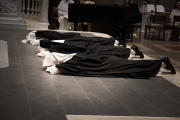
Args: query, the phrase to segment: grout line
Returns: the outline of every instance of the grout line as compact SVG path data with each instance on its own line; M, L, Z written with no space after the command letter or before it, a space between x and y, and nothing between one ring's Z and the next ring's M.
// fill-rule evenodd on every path
M122 81L132 89L138 94L146 101L151 105L158 111L163 115L166 117L168 116L165 115L160 111L152 104L145 98L134 89L122 79Z
M100 115L100 113L99 112L91 101L84 90L82 88L74 77L75 76L72 76L73 78L81 89L88 99L98 114Z
M14 34L16 45L16 46L19 58L20 65L21 67L22 75L24 82L26 92L29 106L30 111L32 120L33 120L32 110L31 107L30 103L27 89L24 75L23 68L22 67L20 55L17 43L16 38L16 36Z
M161 90L156 87L152 84L147 81L146 82L148 83L152 86L154 87L161 92L174 101L179 104L180 104L180 103L172 98L166 94ZM166 79L165 78L165 80L166 80ZM168 80L168 82L169 82L169 81ZM170 83L171 83L171 82L170 81Z
M65 108L64 107L60 99L54 86L51 79L50 78L48 74L48 79L49 79L54 90L56 94L61 105L63 109L65 114L66 114ZM61 78L60 84L62 81L63 75Z
M134 114L130 113L132 112L128 110L122 102L121 104L121 101L112 93L102 81L98 78L97 78L103 85L110 93L114 96L123 107L127 109L128 112L132 115Z

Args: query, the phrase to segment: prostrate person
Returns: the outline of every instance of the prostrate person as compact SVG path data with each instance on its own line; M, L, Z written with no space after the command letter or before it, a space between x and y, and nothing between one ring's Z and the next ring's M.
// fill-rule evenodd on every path
M74 1L70 0L62 0L59 5L57 9L58 9L58 15L59 19L58 20L60 24L59 26L59 30L68 30L68 28L70 25L71 24L68 20L68 7L69 3L74 3Z
M50 72L52 74L62 74L80 76L85 76L104 77L122 77L139 78L148 79L148 78L157 76L160 71L161 66L162 67L166 69L171 71L172 74L176 74L176 72L170 61L168 57L164 57L160 60L130 60L121 58L114 56L102 56L104 55L98 56L93 60L90 58L83 56L79 56L75 55L77 56L73 56L73 58L61 64L54 65L50 67L46 67L48 68L44 71ZM102 61L98 61L99 59Z
M40 40L40 46L47 49L43 65L44 69L52 74L57 74L61 73L61 74L81 76L110 77L120 77L143 78L148 78L156 76L159 72L161 67L163 67L168 70L170 70L174 75L176 72L170 61L168 57L165 57L160 60L135 60L129 59L130 54L139 55L142 59L144 56L141 51L140 52L136 45L130 48L118 47L114 47L115 38L89 37L84 37L77 33L65 33L63 34L58 32L52 31L35 31L35 37L43 40Z
M178 0L176 3L177 9L174 9L171 13L170 18L172 24L173 22L174 15L175 16L180 16L180 0Z

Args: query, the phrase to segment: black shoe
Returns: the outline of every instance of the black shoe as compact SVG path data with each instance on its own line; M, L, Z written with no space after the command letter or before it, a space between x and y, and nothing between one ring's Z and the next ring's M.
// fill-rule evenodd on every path
M144 57L143 53L139 50L137 46L133 45L134 46L130 48L133 49L135 51L135 55L139 55L141 58L145 58Z
M121 45L123 45L123 47L127 47L126 43L122 40L118 39L116 40L120 43L118 43L119 47Z
M170 70L172 74L176 74L176 72L173 66L170 62L170 59L168 57L164 57L160 60L162 60L162 62L166 64L166 65L165 69Z

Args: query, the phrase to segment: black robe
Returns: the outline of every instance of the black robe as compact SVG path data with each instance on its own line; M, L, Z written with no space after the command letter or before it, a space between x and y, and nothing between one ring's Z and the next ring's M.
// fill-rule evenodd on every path
M153 77L157 75L160 69L162 62L161 60L130 60L123 58L106 54L99 55L92 57L90 57L78 54L78 55L75 56L70 60L66 62L59 65L56 65L57 68L65 74L69 75L80 76L87 76L106 77L121 77L140 78L146 78Z
M66 35L63 36L65 41L64 43L57 43L50 41L53 40L61 40L63 39L58 37L57 38L53 37L53 39L52 38L51 33L48 33L48 35L44 35L42 36L46 39L41 41L40 42L40 46L46 48L50 47L49 51L52 52L56 52L68 54L73 53L78 53L73 58L66 62L55 66L65 74L70 75L84 76L113 77L121 77L142 78L146 78L153 77L157 75L160 69L162 62L161 60L128 60L128 58L130 54L130 50L129 48L119 47L114 47L115 38L111 38L91 37L85 37L78 35L77 35L66 37Z

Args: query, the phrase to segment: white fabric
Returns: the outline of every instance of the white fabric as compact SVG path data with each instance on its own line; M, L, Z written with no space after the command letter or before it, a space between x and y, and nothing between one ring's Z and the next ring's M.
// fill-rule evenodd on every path
M51 40L51 42L64 43L65 40Z
M49 67L44 71L46 71L52 74L60 74L62 72L60 70L55 67L55 65L54 65L50 67Z
M142 15L142 23L141 30L144 31L145 30L145 26L147 23L147 21L150 15L144 15L145 12L147 12L147 8L148 7L144 6L139 9L139 10Z
M161 68L162 66L163 68L166 67L166 64L162 62Z
M38 49L38 51L42 52L43 51L47 51L49 49L40 47L40 44L37 49Z
M114 46L116 46L119 42L116 40L115 41Z
M68 4L71 3L75 3L71 0L62 0L59 5L57 9L58 9L58 13L59 19L58 20L60 24L59 26L59 30L68 30L68 26L69 27L71 23L69 22L68 21ZM64 14L64 16L61 15Z
M24 43L27 43L27 40L25 39L20 42Z
M69 54L65 54L52 52L51 54L50 52L47 54L46 55L43 62L43 68L48 66L57 65L55 64L60 64L69 60L77 53Z
M26 43L30 42L32 45L36 45L40 43L38 41L34 41L36 40L36 37L35 32L37 31L33 31L29 33L26 37L27 38L23 40L20 42Z
M130 53L133 55L135 55L135 51L133 49L129 49L132 51Z
M173 20L174 16L180 16L180 10L176 9L172 11L170 16L171 22L175 21Z
M40 40L39 39L35 40L37 39L34 39L29 42L33 45L39 45Z
M42 51L36 55L39 57L44 57L51 52L47 51Z

